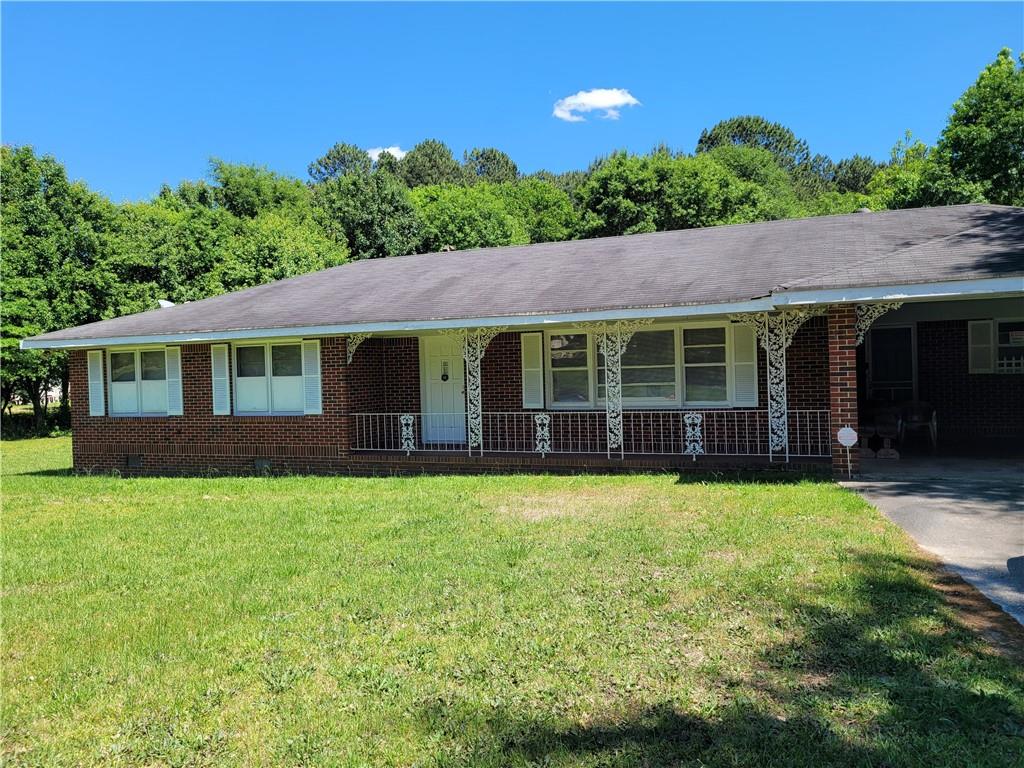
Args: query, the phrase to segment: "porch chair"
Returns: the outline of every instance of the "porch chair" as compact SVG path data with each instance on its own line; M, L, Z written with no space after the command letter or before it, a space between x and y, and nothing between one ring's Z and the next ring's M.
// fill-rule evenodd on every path
M901 445L904 443L906 432L913 431L928 430L931 446L933 453L937 448L937 411L930 403L922 401L913 401L903 406L901 415L899 440Z

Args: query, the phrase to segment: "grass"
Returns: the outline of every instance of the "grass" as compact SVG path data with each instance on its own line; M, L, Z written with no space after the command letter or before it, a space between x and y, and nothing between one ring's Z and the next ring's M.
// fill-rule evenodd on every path
M126 479L68 476L69 440L54 438L3 443L3 756L7 765L672 766L678 765L1021 766L1024 753L1024 671L964 626L930 583L935 566L858 497L829 483L680 482L675 476L603 477Z

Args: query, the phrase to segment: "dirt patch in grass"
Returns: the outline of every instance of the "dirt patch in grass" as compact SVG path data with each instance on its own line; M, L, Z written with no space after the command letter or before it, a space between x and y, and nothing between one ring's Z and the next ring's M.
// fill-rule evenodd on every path
M646 490L638 487L609 488L600 487L596 488L575 488L539 492L515 496L497 497L483 500L500 514L512 515L531 521L538 521L551 518L564 517L593 516L596 511L620 511L642 501Z

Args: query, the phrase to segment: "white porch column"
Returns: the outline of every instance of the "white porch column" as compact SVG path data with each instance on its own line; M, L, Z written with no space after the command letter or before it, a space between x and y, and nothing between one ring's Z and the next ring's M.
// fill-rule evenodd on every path
M820 306L805 309L787 310L779 312L765 312L758 315L730 315L730 319L752 326L755 330L762 347L766 353L766 373L768 394L769 454L770 461L780 454L789 462L788 415L788 404L786 352L799 328L810 318L824 313L828 307Z
M496 335L506 330L505 326L492 328L458 329L448 332L461 338L465 366L467 414L467 439L469 455L473 455L474 449L479 449L481 455L483 454L482 441L482 392L480 366L487 347Z
M654 320L639 320L635 321L618 321L611 323L598 323L582 326L594 332L598 349L604 357L605 379L607 453L608 459L617 448L620 459L624 454L622 404L621 357L633 335L640 327L650 324Z

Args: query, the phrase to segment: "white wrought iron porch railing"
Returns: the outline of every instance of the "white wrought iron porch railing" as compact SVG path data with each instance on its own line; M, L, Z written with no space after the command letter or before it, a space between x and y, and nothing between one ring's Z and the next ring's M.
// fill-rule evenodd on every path
M622 455L671 455L770 456L770 432L769 409L623 410L622 415ZM600 410L562 411L482 412L479 453L590 454L619 455L619 449L608 450L607 412ZM354 413L352 449L359 451L426 452L468 452L466 414L456 413ZM792 409L788 411L788 454L792 457L827 457L831 455L830 419L828 410Z

